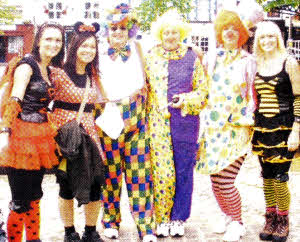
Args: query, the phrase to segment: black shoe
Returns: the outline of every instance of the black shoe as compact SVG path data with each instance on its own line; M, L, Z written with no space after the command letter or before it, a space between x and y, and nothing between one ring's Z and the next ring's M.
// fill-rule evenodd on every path
M82 237L81 242L104 242L104 240L102 240L98 232L96 231L94 231L89 233L85 232L84 233Z
M68 235L65 235L64 238L64 242L79 242L81 241L80 238L79 234L76 232L74 232Z

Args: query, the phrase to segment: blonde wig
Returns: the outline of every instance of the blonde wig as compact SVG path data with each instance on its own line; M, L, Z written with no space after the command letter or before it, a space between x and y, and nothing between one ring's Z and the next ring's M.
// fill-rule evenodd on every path
M188 23L183 20L182 19L179 14L175 9L170 9L162 15L163 16L158 17L156 21L152 23L151 28L151 32L154 37L159 41L162 42L162 35L163 31L167 28L173 28L179 31L180 33L180 39L181 43L184 39L186 39L191 30L191 28Z
M257 28L255 34L253 49L253 52L258 59L259 62L264 56L264 52L261 47L259 41L261 36L264 35L268 35L268 34L276 36L277 40L277 47L275 51L280 55L287 55L287 52L284 43L283 37L278 25L273 22L269 21L264 21L266 22L261 22L257 24Z
M234 28L238 30L239 33L238 48L245 44L247 41L249 37L249 33L246 27L237 13L233 11L226 10L224 9L219 12L216 17L214 24L214 25L216 36L217 43L223 45L222 33L225 28L230 26L234 26Z

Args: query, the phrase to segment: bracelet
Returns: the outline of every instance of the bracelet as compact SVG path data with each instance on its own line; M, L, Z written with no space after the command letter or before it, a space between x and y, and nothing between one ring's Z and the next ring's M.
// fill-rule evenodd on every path
M5 127L4 127L0 129L0 133L9 133L10 136L11 132L11 128Z
M293 105L294 111L293 110L294 117L294 121L299 123L300 121L300 95L299 95L295 96L295 97Z
M11 96L10 99L15 101L16 102L20 105L21 105L22 101L20 100L21 99L15 96Z
M295 116L294 118L294 122L300 123L300 117L299 116Z

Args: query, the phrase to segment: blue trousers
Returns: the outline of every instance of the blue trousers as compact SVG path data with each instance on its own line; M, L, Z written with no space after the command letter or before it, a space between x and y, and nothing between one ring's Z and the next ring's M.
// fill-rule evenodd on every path
M176 186L175 190L174 203L171 214L171 220L180 220L185 221L189 218L191 210L191 204L193 188L193 173L198 145L184 142L173 142L174 152L174 158L176 177Z

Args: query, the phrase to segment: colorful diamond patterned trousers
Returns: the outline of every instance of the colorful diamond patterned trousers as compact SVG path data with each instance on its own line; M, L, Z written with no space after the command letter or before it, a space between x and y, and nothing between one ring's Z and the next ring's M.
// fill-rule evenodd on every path
M103 189L102 196L104 207L104 213L102 221L105 228L114 228L118 229L121 221L120 206L120 201L122 182L122 175L125 174L125 180L127 188L131 212L138 229L140 238L147 234L152 234L155 226L153 216L153 184L151 172L151 168L149 148L149 140L146 122L146 90L142 89L140 92L129 98L126 98L117 104L120 109L125 125L123 130L119 138L115 140L106 135L103 131L99 131L102 146L107 158L105 162L105 170L106 182Z

